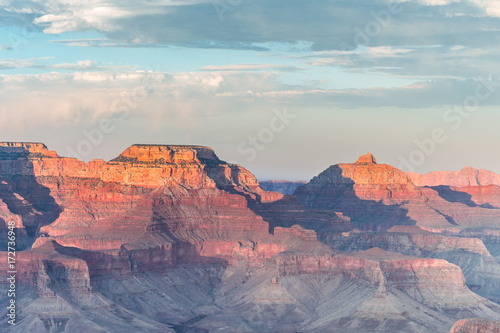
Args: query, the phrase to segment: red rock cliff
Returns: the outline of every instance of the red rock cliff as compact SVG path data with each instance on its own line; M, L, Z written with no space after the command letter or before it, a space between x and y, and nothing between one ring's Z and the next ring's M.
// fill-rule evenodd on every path
M500 322L486 319L473 318L471 319L464 319L457 321L449 333L500 333Z
M458 187L469 186L478 186L495 185L500 186L500 175L488 170L482 169L477 169L470 167L465 167L459 171L436 171L425 174L421 174L410 172L407 173L414 183L419 186L437 186L442 185Z

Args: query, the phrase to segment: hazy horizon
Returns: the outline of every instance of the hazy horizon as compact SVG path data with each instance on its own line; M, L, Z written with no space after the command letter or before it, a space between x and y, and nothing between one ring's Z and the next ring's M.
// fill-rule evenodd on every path
M163 144L198 144L213 147L221 159L245 166L260 179L309 179L332 164L355 161L357 157L369 151L381 162L399 167L403 158L417 172L424 173L437 170L458 170L467 165L500 173L500 156L492 152L492 143L499 141L500 62L500 4L494 1L417 0L335 1L215 1L199 0L134 2L130 1L51 1L45 2L4 0L0 11L0 141L41 141L61 155L89 160L94 158L111 159L132 144L140 142Z

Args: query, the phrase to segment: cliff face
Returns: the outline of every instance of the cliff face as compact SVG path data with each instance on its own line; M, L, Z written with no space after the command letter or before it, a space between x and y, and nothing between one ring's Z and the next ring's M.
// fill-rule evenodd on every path
M497 185L455 187L446 185L421 187L414 184L410 176L390 166L377 164L376 160L370 153L359 158L356 163L331 166L304 186L298 188L295 193L298 202L308 208L319 211L331 211L340 212L349 219L352 230L348 231L326 232L317 229L319 240L340 251L359 251L377 247L410 255L445 259L461 267L465 275L467 285L479 294L497 302L500 295L497 290L500 283L500 265L492 256L498 256L500 240L495 230L500 217L498 189Z
M382 288L389 286L402 290L409 289L440 289L448 291L454 289L465 289L465 280L460 268L441 259L417 258L385 251L378 248L373 248L366 251L352 253L348 255L318 255L298 254L283 252L279 257L277 262L279 271L282 276L304 274L340 274L378 285Z
M500 333L500 322L491 320L475 318L470 319L464 319L457 321L449 333Z
M469 188L463 191L448 187L420 187L414 184L410 176L392 166L377 164L375 158L370 154L363 156L355 163L333 165L315 177L307 184L297 189L295 193L298 202L312 209L329 210L340 212L349 217L355 226L362 229L385 230L395 225L416 225L427 227L445 228L458 225L467 226L494 225L500 216L499 210L489 209L499 201L492 200L488 193L496 193L495 189L480 191Z
M411 225L415 223L410 217L406 208L401 206L410 199L418 202L423 195L422 191L414 185L405 173L391 166L377 163L375 159L371 154L364 155L355 163L333 165L315 177L307 184L297 189L295 193L298 202L312 209L329 210L340 212L351 219L358 227L367 228L384 229L389 228L392 223L407 225Z
M460 228L495 220L497 210L472 200L464 200L463 192L475 198L487 197L489 192L470 187L457 194L454 189L424 188L415 185L407 175L391 166L378 164L371 154L364 155L355 163L332 166L290 195L263 190L255 177L241 166L224 162L210 148L201 146L133 145L111 161L94 160L88 163L60 156L38 143L0 143L0 234L6 236L8 221L15 222L19 245L16 264L23 308L21 329L28 331L74 330L135 332L140 331L184 331L307 332L356 332L360 331L415 332L447 331L457 319L476 316L500 320L500 307L471 292L464 283L494 297L500 279L484 277L497 271L489 244ZM458 230L455 236L441 235L421 229L450 231L450 225ZM0 275L8 271L6 253L1 252ZM0 319L0 328L8 325Z
M500 175L494 173L494 172L483 169L477 169L470 167L465 167L459 171L437 171L428 173L423 175L421 174L410 172L407 173L411 180L418 186L439 186L441 185L457 187L472 186L480 186L495 185L500 186Z
M443 235L426 231L414 226L395 226L386 232L380 233L363 232L356 230L339 234L329 234L325 241L341 251L348 251L346 252L365 250L375 247L379 247L387 251L396 252L418 256L428 256L434 253L456 251L465 251L480 255L491 256L483 242L479 238L459 237Z
M271 180L267 181L260 181L260 185L264 190L269 191L274 191L289 195L292 195L298 187L306 184L308 182L304 181L296 181L276 180Z
M222 162L210 148L198 146L133 145L109 163L97 159L86 164L75 159L61 157L40 144L2 143L0 147L0 173L3 181L0 187L0 215L4 222L4 233L7 220L16 222L20 242L30 249L20 253L20 265L25 268L21 280L36 284L38 273L47 273L49 268L64 267L71 256L76 264L82 261L88 265L87 273L91 276L103 276L107 274L132 274L139 271L156 271L171 268L182 262L219 263L225 265L235 263L239 260L254 262L265 260L285 250L294 248L305 242L317 242L315 234L305 238L295 232L281 232L276 235L269 234L269 225L248 207L249 202L267 203L283 198L282 194L262 190L254 176L242 167ZM48 250L55 259L46 263ZM51 249L45 244L55 244Z
M381 200L386 199L393 200L404 199L410 197L418 197L422 194L405 173L391 166L377 163L373 155L368 154L359 158L356 163L333 165L315 177L306 185L298 189L296 195L302 197L307 193L317 190L322 190L327 194L331 194L331 191L342 191L356 195L359 199L374 200Z
M431 187L439 192L449 196L451 200L464 202L470 206L473 205L489 208L500 208L500 175L490 171L482 169L478 170L470 167L466 167L457 172L453 171L442 171L432 172L424 175L416 173L408 173L408 175L416 185Z

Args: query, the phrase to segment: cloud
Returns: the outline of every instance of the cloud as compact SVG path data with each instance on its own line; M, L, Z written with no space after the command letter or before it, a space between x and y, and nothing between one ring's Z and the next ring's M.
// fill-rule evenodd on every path
M206 66L199 69L201 71L253 71L268 70L291 71L296 71L302 69L294 66L275 64L265 64L259 63L257 64L242 64L220 65L216 65Z
M3 13L6 24L12 24L17 19L17 26L28 20L47 33L54 34L76 31L98 31L106 36L106 40L82 40L68 41L69 45L92 46L102 46L128 44L135 46L158 45L173 45L197 48L225 48L263 50L282 47L275 45L309 45L314 51L329 50L342 50L346 44L355 49L361 40L364 46L414 46L435 45L476 47L500 43L498 31L498 19L500 15L500 3L495 0L456 1L452 0L410 0L406 1L372 0L344 1L312 0L308 1L296 0L257 0L236 2L226 1L169 1L95 0L84 2L73 0L39 2L32 0L20 1L6 0ZM398 9L387 15L396 2ZM360 32L367 34L369 38L360 38Z
M441 6L448 5L454 3L460 2L460 0L417 0L418 3L428 6ZM396 2L403 3L409 2L412 0L392 0L392 2Z
M37 58L19 59L15 58L5 59L0 59L0 69L5 69L24 68L37 67L40 62L44 60L54 59L52 58L54 57L40 57L42 58Z
M115 41L105 38L94 38L90 39L69 39L51 40L51 42L56 43L64 44L69 46L86 47L140 47L144 48L151 47L169 47L166 45L155 44L145 43L136 43L132 44L128 43Z
M481 11L484 16L500 17L500 3L496 0L469 0L471 4ZM417 0L417 2L426 6L445 6L455 4L459 4L462 0ZM392 0L390 1L403 3L408 2L412 0Z
M441 79L416 83L400 88L375 88L363 89L329 90L310 92L308 98L318 105L333 105L343 108L378 107L395 107L407 109L410 108L419 109L440 107L445 106L462 106L468 98L475 98L478 91L485 94L492 86L487 83L485 87L481 81L469 79L469 80ZM489 93L487 98L479 100L479 105L483 106L500 105L500 80L491 77L494 87L493 92ZM293 92L287 92L288 98L293 98ZM483 82L487 82L489 78L483 78Z
M349 71L353 71L363 73L382 74L400 78L425 79L446 78L453 78L457 79L472 78L492 74L500 78L500 68L497 63L500 58L500 48L495 45L482 48L467 48L461 45L451 46L444 46L437 45L425 47L377 47L363 48L351 51L339 51L317 52L311 55L301 56L305 61L314 66L327 66L342 67Z
M126 109L130 118L153 119L151 126L162 121L186 117L197 123L204 116L227 115L245 110L257 110L274 105L294 106L306 109L325 108L349 109L367 107L427 108L448 105L461 105L467 96L474 96L481 83L474 80L458 80L444 79L417 83L400 88L386 88L327 90L282 83L278 74L274 72L228 72L224 71L206 72L191 72L172 74L160 72L91 72L80 71L73 73L61 73L0 75L0 127L32 129L72 126L84 127L105 117L119 117ZM481 105L500 105L500 83L494 86L495 92L485 100L481 100Z
M75 71L79 70L92 71L127 71L137 67L131 65L119 66L105 65L92 60L84 60L73 63L47 64L47 60L54 60L54 57L38 57L40 58L16 59L18 58L4 59L0 59L0 69L32 68L41 69L64 70Z
M97 71L127 70L131 70L137 67L136 66L128 65L122 66L118 66L102 65L95 61L91 60L84 60L82 61L78 61L75 63L66 63L56 64L49 66L44 67L46 68L53 69L74 70Z
M159 72L146 72L142 71L118 73L114 72L80 72L72 73L59 73L0 75L0 117L3 121L1 127L12 126L19 128L34 128L74 126L84 126L105 116L120 115L125 107L130 109L130 117L142 117L159 111L166 117L170 115L180 116L188 114L205 114L218 113L221 102L215 93L243 89L252 91L266 87L271 90L278 89L278 84L272 80L273 73L223 75L216 73L182 73L171 75Z
M406 139L411 143L414 138L426 133L427 127L414 124L415 119L434 118L441 124L442 106L462 105L468 96L474 96L481 85L478 81L444 79L422 82L399 88L385 88L330 90L285 84L279 74L273 71L241 71L187 72L170 74L159 71L112 72L104 71L96 72L78 71L74 73L59 73L0 75L0 130L5 140L42 140L64 155L68 155L68 145L74 150L103 119L112 119L117 129L107 136L88 157L113 158L121 150L133 143L142 142L201 144L214 146L223 158L227 157L238 163L246 162L246 156L239 154L237 148L239 143L268 125L272 110L286 108L298 116L289 129L277 138L259 157L262 164L251 167L264 173L272 165L282 172L287 166L279 164L285 150L293 157L299 145L302 149L301 153L316 161L313 168L321 168L331 162L327 156L319 163L315 158L328 155L323 153L328 149L352 151L358 149L364 151L375 146L396 149L398 144ZM494 93L480 102L480 106L500 106L500 83L493 85ZM303 164L302 172L311 172L311 163ZM492 121L483 116L482 125ZM398 137L391 130L401 132Z

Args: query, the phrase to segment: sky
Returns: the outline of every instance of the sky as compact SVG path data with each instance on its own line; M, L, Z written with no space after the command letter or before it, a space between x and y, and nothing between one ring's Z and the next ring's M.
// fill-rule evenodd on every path
M213 147L221 159L247 167L260 179L308 180L332 164L352 162L367 152L373 153L379 162L421 173L437 170L458 170L465 166L488 169L500 173L500 157L495 146L500 140L500 0L211 0L43 0L0 0L0 141L41 141L63 156L76 157L86 161L96 158L111 160L132 144L193 144Z

